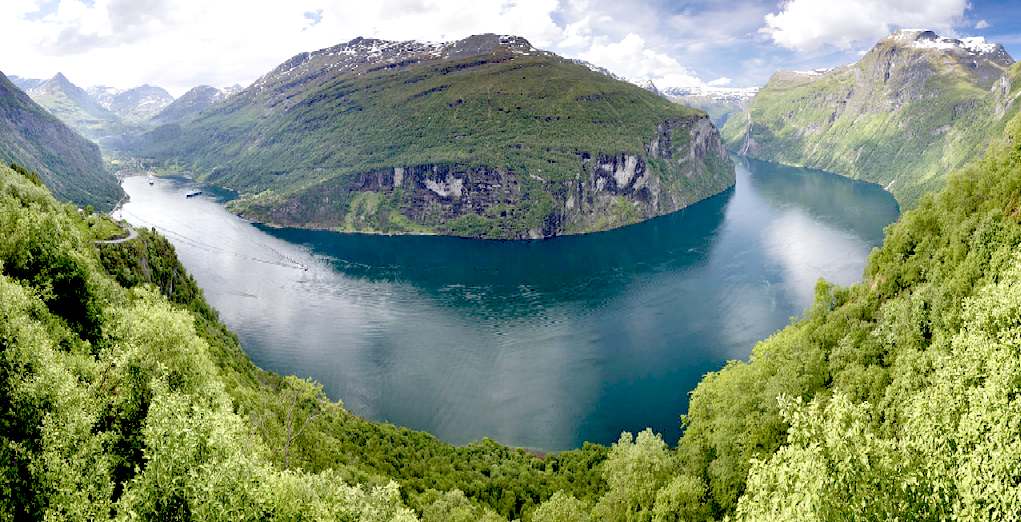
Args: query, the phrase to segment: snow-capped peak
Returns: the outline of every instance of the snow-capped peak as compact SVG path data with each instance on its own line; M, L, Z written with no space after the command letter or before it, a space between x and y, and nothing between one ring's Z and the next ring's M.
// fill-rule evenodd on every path
M313 52L302 53L283 63L270 73L256 81L254 86L260 89L272 80L291 76L322 72L362 74L383 68L396 68L429 60L460 58L491 53L501 49L522 56L552 54L535 48L524 38L511 35L481 34L450 42L426 42L413 40L395 41L359 37L345 43Z

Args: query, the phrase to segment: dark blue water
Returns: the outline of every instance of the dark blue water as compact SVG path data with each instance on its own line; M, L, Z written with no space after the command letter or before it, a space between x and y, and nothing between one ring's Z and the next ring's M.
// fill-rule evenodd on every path
M131 198L122 215L139 226L157 225L176 245L181 258L256 363L265 369L311 377L323 383L329 395L357 414L427 431L456 444L487 437L516 446L555 450L579 446L582 441L611 442L623 431L653 427L673 443L679 434L679 416L686 411L687 396L705 372L719 369L727 359L746 358L754 344L805 311L819 277L845 285L860 279L868 251L881 242L883 227L898 217L897 203L878 187L824 173L741 160L736 188L675 214L616 231L537 242L488 242L439 237L392 237L256 227L230 215L215 199L183 197L196 187L183 180L159 180L152 187L141 177L123 183Z

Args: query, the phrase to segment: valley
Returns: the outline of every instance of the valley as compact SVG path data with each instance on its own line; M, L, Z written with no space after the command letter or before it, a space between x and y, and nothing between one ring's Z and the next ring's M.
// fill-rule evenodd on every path
M995 0L904 5L870 0L753 2L492 2L407 4L164 2L142 4L27 0L2 6L0 97L0 520L342 520L376 522L813 521L846 520L1014 520L1021 511L1021 120L1020 9Z

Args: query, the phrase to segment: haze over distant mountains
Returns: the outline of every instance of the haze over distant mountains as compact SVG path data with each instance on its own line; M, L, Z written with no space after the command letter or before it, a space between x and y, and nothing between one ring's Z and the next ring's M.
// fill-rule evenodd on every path
M157 114L175 100L165 89L149 85L144 85L139 87L123 90L105 86L93 86L86 91L103 106L127 122L137 123L147 121Z
M207 86L196 87L187 93L175 105L175 98L163 88L149 84L126 89L121 89L103 85L81 88L61 73L57 73L54 77L47 80L11 76L10 81L26 93L34 100L85 137L100 144L104 149L115 150L119 149L123 141L161 124L186 120L241 89L239 84L222 90Z
M183 123L189 121L216 103L220 102L241 91L242 87L238 85L221 90L207 85L202 85L191 89L168 105L152 117L152 122L158 125L177 123Z

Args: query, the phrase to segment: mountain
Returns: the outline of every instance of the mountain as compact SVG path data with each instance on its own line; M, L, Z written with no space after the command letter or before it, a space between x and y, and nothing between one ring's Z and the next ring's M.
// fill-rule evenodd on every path
M947 172L977 157L1018 109L1019 69L1003 47L980 38L953 39L941 37L932 31L904 30L882 40L856 63L826 71L776 73L751 101L745 114L730 118L723 131L730 147L752 157L823 169L884 185L903 205L914 206L922 195L944 185Z
M705 111L718 128L722 128L732 115L745 111L748 103L757 92L758 88L735 88L699 86L701 87L681 88L676 87L663 89L662 94L673 101Z
M635 83L640 87L654 94L659 95L664 95L651 79L645 79L647 80Z
M9 81L23 91L27 91L30 89L39 86L47 80L40 79L36 79L24 78L12 75L7 77Z
M175 100L165 89L147 84L138 87L122 90L105 86L96 86L88 89L87 93L103 107L116 115L124 121L130 123L141 123L149 120Z
M158 125L189 122L202 112L210 107L215 103L223 100L229 97L227 93L213 87L203 85L191 89L183 95L167 105L158 113L152 117L151 122ZM235 91L231 94L235 94L240 91Z
M240 191L241 197L231 207L249 218L280 225L385 233L432 233L485 238L537 238L610 229L677 210L733 186L735 174L717 133L706 115L537 48L522 38L488 34L448 43L396 42L358 38L341 45L293 57L238 94L200 114L194 121L154 129L137 149L136 154L192 170L199 179Z
M115 177L107 172L97 146L79 135L35 102L0 73L0 160L5 164L13 162L36 172L57 197L74 202L82 206L91 205L100 210L111 210L123 194Z
M85 137L98 142L124 132L125 127L118 116L104 107L84 90L70 82L63 74L59 73L56 76L28 90L28 95L37 103Z
M95 85L85 89L86 93L104 108L110 110L113 98L123 90L114 87L102 85Z

